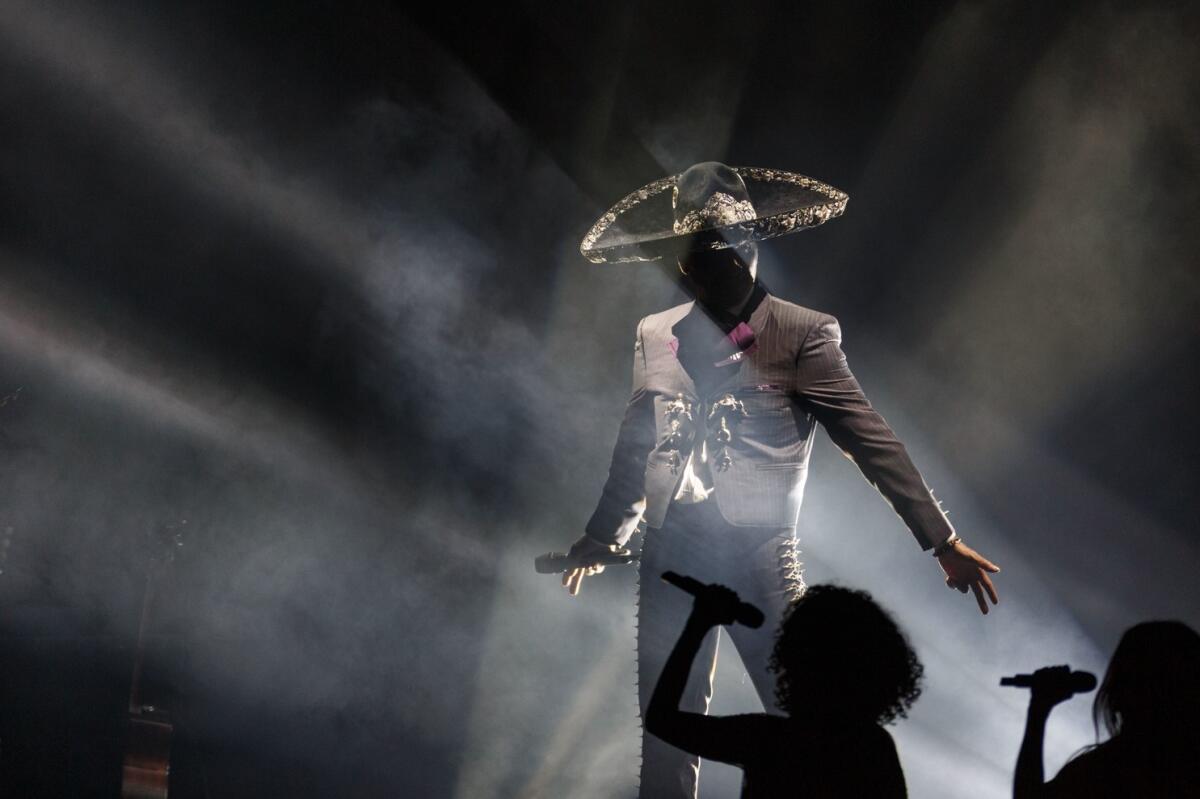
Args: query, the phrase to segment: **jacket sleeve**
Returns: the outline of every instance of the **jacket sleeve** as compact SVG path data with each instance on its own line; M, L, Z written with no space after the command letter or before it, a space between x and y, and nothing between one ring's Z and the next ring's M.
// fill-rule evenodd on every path
M645 470L648 454L654 448L656 433L653 396L645 385L646 363L642 333L644 318L638 326L634 350L633 380L632 393L627 405L614 449L609 473L597 507L586 526L586 534L606 544L614 543L624 545L637 528L646 506L645 487Z
M881 494L908 527L922 548L927 550L947 539L954 530L903 446L882 416L872 407L850 369L841 347L841 328L834 317L825 315L810 329L797 357L796 390L801 400L826 430L835 444L858 466L864 476Z

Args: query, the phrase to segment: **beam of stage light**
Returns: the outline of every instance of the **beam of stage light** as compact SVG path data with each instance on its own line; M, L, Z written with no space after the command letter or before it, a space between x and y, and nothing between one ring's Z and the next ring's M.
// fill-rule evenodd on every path
M304 255L298 261L334 270L335 276L351 287L369 313L351 310L356 331L378 345L390 362L368 364L380 397L404 396L416 368L433 390L429 408L459 408L443 414L436 432L463 436L461 393L448 380L463 371L480 372L479 379L495 377L524 391L524 401L546 394L537 390L544 372L531 365L523 371L524 383L509 377L514 359L509 352L537 351L531 331L511 321L470 291L498 263L494 252L458 219L440 216L429 203L420 209L360 208L322 188L318 179L285 174L233 132L220 131L190 97L197 93L180 84L130 36L80 10L70 13L36 4L16 4L0 12L0 42L8 45L3 58L32 66L52 89L61 82L83 90L90 124L98 122L91 103L111 111L110 123L177 178L184 188L225 208L248 208L286 248ZM455 131L448 142L436 138L432 158L407 174L391 175L383 188L390 192L393 180L405 180L412 187L436 183L443 192L465 191L474 177L463 171L456 148L459 137L474 134L468 129ZM463 83L455 97L464 107L454 109L475 123L500 126L509 134L514 126L462 69L451 71ZM424 117L408 118L405 109L381 100L357 110L376 125L426 124ZM485 341L463 342L459 326L464 318L492 333ZM408 265L423 262L445 264L442 269L418 270ZM468 307L473 300L481 303L475 312ZM439 358L442 368L429 368ZM73 93L64 102L77 102Z
M36 402L39 390L85 406L82 417L102 420L113 411L155 433L159 441L181 442L205 453L204 460L237 479L233 487L220 487L219 504L191 508L212 522L211 542L194 538L190 543L193 583L180 616L194 625L182 679L198 689L200 697L219 684L222 699L250 707L326 712L357 705L375 707L386 696L390 714L431 738L446 736L455 696L397 689L396 662L421 675L418 685L436 684L450 658L473 657L461 628L447 627L435 576L419 575L381 585L382 594L365 595L354 577L374 573L372 548L402 568L408 552L435 552L448 563L486 564L495 545L476 533L460 493L415 496L394 486L382 493L363 483L361 468L284 403L242 386L230 388L193 361L183 370L128 340L55 311L53 304L17 291L0 280L0 360L33 378L21 401ZM81 485L72 491L68 509L46 509L47 496L33 495L8 510L87 528L88 534L59 539L72 544L53 564L54 591L119 631L127 621L93 596L106 554L121 547L101 536L174 509L156 490L158 479L133 457L113 471L140 478L129 495L98 485ZM375 625L393 623L397 612L418 613L423 645L397 649ZM196 481L199 495L211 498L212 474L185 471L185 481ZM279 741L239 742L236 732L223 743L265 753ZM32 461L34 472L43 464L53 478L73 466ZM405 537L399 542L393 534L399 525Z
M905 310L908 318L928 321L918 360L942 364L968 389L1033 427L1050 423L1106 377L1131 365L1190 323L1200 286L1181 208L1167 207L1154 176L1162 172L1164 147L1193 139L1200 117L1192 98L1200 69L1188 28L1171 9L1114 6L1093 14L1074 14L1035 33L1041 44L992 116L995 122L975 145L950 190L931 200L921 220L925 234L908 259L946 277ZM929 123L949 110L977 107L962 100L972 84L960 75L992 76L1005 46L995 31L1013 23L1011 4L994 1L955 5L923 43L921 64L885 129L856 189L861 203L910 196L913 165L927 159ZM988 430L973 417L945 418L948 439L987 436ZM854 257L873 259L875 242L861 241ZM1005 442L997 435L975 450L988 453Z
M556 576L534 575L527 552L510 552L496 562L496 589L473 692L472 709L454 797L458 799L486 799L490 797L568 795L603 797L626 795L636 780L637 730L632 605L623 595L632 575L623 572L610 584L593 583L578 597L568 598Z
M935 315L921 358L952 364L963 386L985 397L1032 429L1048 428L1110 376L1127 372L1194 324L1195 298L1200 288L1182 212L1166 204L1154 176L1163 168L1163 149L1172 140L1191 141L1200 116L1191 100L1200 75L1193 39L1162 10L1107 11L1070 25L1034 69L982 155L1012 164L1009 207L968 242L953 240L961 217L951 212L933 220L953 246L932 246L917 258L944 257L947 248L971 259L955 289ZM950 207L966 208L980 187L970 171L949 200ZM1080 62L1114 79L1091 82L1077 72ZM958 423L965 431L979 426L966 417Z
M628 671L631 657L619 634L613 636L602 657L583 679L578 679L573 691L575 698L563 711L559 722L550 735L550 744L546 749L537 770L515 795L519 799L537 799L544 796L561 795L561 791L549 790L555 782L570 781L574 772L566 767L573 759L578 760L580 751L591 753L602 747L595 746L597 726L601 726L607 706L613 702L612 685L621 684L621 676ZM609 763L589 757L589 765L595 770L601 771L613 794L619 793L622 773L614 769L608 769ZM579 780L580 788L587 784L585 777ZM627 768L624 776L630 774L633 768ZM620 727L612 731L620 736ZM625 766L633 765L626 759Z
M441 525L443 510L428 496L415 503L412 498L374 491L364 483L354 464L299 409L277 396L254 391L241 383L235 390L192 360L185 365L186 381L180 379L180 366L139 345L132 337L118 337L112 330L95 328L59 310L55 302L28 294L0 281L0 352L62 380L96 402L109 403L154 428L181 434L196 442L310 488L318 488L323 495L367 503L385 517L401 513L414 521L413 531L423 533L448 556L474 562L486 554L483 541L469 533L469 525ZM0 251L0 264L15 257Z
M761 32L772 20L768 9L756 13L741 13L722 20L720 32L721 47L727 51L744 53L747 57L728 59L689 58L685 64L667 65L666 71L673 70L686 74L686 79L669 82L672 91L655 106L655 113L632 123L645 148L663 165L663 175L680 172L699 161L726 161L746 86L758 78L753 72L754 60L751 55L762 39ZM620 76L627 80L636 80L643 74L665 70L656 63ZM641 50L641 56L654 60L660 56L654 47ZM708 26L709 21L696 18L688 23ZM646 182L660 176L645 176ZM646 81L651 87L658 82ZM613 196L609 204L620 198Z
M234 133L219 130L191 98L193 94L131 36L83 10L64 11L33 3L16 3L0 11L0 39L6 46L6 59L32 65L52 88L61 82L84 90L90 125L98 122L90 103L110 110L113 124L189 189L219 206L250 209L252 218L267 220L268 228L288 247L345 275L374 313L357 321L366 334L384 342L397 359L410 349L402 343L405 338L427 341L431 333L445 333L466 311L461 307L477 277L470 271L493 269L495 258L454 219L423 218L419 225L403 213L368 211L323 190L318 180L284 174ZM397 265L419 259L438 260L447 268L410 276ZM441 153L444 163L432 163L430 173L461 174L453 153ZM490 116L500 111L473 82L462 102L487 103ZM362 111L388 125L387 110L370 107ZM445 380L436 369L425 376L432 381ZM447 342L442 354L454 355L455 342ZM423 171L407 176L417 182L429 176ZM472 79L459 68L455 76L468 83ZM504 328L520 339L521 331L508 324ZM494 334L484 347L504 337ZM515 340L512 345L528 350L526 344ZM489 319L493 328L505 320Z
M350 271L368 249L370 240L363 212L319 187L317 180L284 173L233 134L216 130L209 116L190 101L191 92L170 77L170 72L149 55L127 31L115 30L111 21L80 9L56 9L41 3L7 2L0 11L0 37L6 61L31 65L52 91L61 83L83 90L89 126L103 119L91 106L95 102L111 114L111 122L142 151L153 156L158 165L217 206L246 209L253 218L263 220L282 242L307 258L315 254L326 268Z
M289 473L295 480L347 490L347 477L336 468L342 458L304 423L296 410L279 399L256 395L241 385L235 402L230 402L230 390L204 378L191 363L185 390L170 375L176 369L128 339L119 338L58 311L51 302L0 283L0 346L9 356L62 379L94 400L111 403L153 426L183 434L227 454ZM0 252L0 264L14 257Z

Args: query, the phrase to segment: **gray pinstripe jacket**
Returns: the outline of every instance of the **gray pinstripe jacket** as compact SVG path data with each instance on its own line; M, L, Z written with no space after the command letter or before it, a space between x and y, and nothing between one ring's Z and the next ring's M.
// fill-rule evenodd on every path
M719 447L714 437L717 418L708 419L713 402L729 395L741 403L741 411L725 416L732 435L726 447L726 468L712 468L716 502L725 519L734 526L793 527L797 524L816 422L820 422L836 445L855 463L906 524L924 550L946 539L954 531L901 443L865 397L842 352L840 327L834 317L767 295L749 318L758 346L747 353L735 373L703 398L671 349L672 327L693 309L690 302L640 320L635 345L632 389L599 504L586 526L586 534L603 542L625 544L643 518L650 527L660 527L682 476L679 461L689 453L696 436L706 436L711 451ZM670 416L669 404L679 397L690 414ZM673 438L671 417L681 421Z

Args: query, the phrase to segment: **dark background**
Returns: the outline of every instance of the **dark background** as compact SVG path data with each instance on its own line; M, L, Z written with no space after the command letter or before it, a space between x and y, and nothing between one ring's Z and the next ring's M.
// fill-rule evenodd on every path
M776 295L838 316L852 368L909 449L966 541L1000 564L1001 603L987 619L945 586L896 517L826 439L819 443L799 531L808 580L865 587L898 615L928 666L926 694L895 732L913 796L1006 796L1023 718L1022 695L996 686L999 675L1062 662L1101 671L1122 629L1144 618L1200 618L1198 466L1200 80L1195 3L546 3L405 7L381 3L0 4L0 535L0 791L13 796L114 796L144 575L158 575L146 666L176 723L173 796L626 796L634 789L638 728L632 678L633 573L612 569L573 598L529 568L533 554L570 545L596 502L627 393L634 326L640 317L683 300L649 267L587 264L577 244L603 210L635 187L704 159L801 171L849 192L843 219L763 246L759 274ZM1093 737L1085 698L1058 710L1048 741L1048 771ZM754 708L736 661L720 669L714 713ZM169 569L156 564L156 531L172 524L185 535ZM705 765L705 796L737 795L737 773Z

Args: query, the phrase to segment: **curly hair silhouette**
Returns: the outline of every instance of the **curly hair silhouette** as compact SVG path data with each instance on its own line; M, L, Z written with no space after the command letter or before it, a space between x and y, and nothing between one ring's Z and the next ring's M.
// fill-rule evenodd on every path
M782 624L769 666L777 676L776 698L781 709L790 715L823 715L847 721L886 724L904 716L920 694L924 667L890 614L878 605L868 592L829 585L814 585L790 606Z
M908 793L894 741L882 725L904 715L919 694L923 668L896 623L866 592L829 585L813 586L787 607L769 666L777 675L777 697L786 717L768 712L716 717L678 709L694 657L710 627L735 621L738 596L725 586L709 585L698 591L692 613L659 678L645 719L647 732L686 752L739 766L744 772L743 797L797 796L801 790L805 796L870 797L874 799L899 799Z

